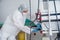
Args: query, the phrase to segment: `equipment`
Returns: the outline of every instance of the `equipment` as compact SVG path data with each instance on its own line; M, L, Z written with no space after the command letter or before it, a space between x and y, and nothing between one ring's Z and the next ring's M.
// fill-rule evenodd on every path
M25 25L26 26L37 27L32 29L35 29L31 32L37 32L42 29L41 24L39 22L35 25L31 20L27 19L26 18Z

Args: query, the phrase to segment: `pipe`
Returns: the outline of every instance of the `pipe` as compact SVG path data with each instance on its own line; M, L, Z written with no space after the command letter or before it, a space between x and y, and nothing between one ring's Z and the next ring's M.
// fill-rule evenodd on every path
M29 0L30 12L30 21L31 19L31 0ZM31 40L31 26L30 29L30 39L28 40Z
M49 28L50 40L52 40L52 33L51 22L50 15L49 4L49 0L47 0L48 6L48 12L49 24Z

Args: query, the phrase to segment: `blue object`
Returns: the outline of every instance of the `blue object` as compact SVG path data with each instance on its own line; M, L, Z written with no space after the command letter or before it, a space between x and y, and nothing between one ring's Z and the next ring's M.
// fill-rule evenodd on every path
M34 28L32 32L38 32L40 30L35 29Z
M31 32L37 32L43 29L42 28L42 27L40 23L36 23L38 24L36 25L37 27Z
M36 25L38 30L41 30L42 28L42 27L40 23L36 23L38 24Z

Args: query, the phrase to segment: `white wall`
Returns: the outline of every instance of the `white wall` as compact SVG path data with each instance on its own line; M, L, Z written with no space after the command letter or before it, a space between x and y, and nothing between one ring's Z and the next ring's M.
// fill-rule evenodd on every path
M14 11L15 10L16 10L21 3L23 3L24 0L1 0L0 5L0 22L4 22L7 16L8 15L13 13Z

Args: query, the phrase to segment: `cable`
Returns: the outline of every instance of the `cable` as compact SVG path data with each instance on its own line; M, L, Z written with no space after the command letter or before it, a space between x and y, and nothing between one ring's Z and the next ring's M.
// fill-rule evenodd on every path
M31 0L29 0L30 10L30 20L31 18Z
M49 29L45 23L44 24L47 29Z
M30 10L30 21L31 19L31 0L29 0L29 4ZM28 40L31 40L31 26L30 29L30 39Z
M38 0L38 10L36 11L39 11L40 0Z

